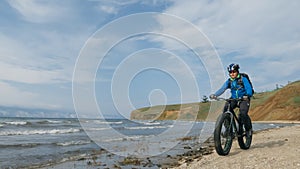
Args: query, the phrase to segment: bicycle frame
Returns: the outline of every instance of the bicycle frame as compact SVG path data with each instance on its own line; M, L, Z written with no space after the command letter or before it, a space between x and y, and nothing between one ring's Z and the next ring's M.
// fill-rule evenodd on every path
M239 124L240 126L240 122L235 112L233 111L232 113L230 110L230 104L229 100L232 100L230 99L224 99L228 104L226 112L223 112L229 114L230 116L230 126L232 126L233 127L235 136L237 137L239 136L238 127L240 127ZM239 101L238 99L237 101ZM237 124L238 122L238 126Z
M226 111L225 113L229 114L230 116L230 127L231 125L234 130L235 137L236 135L238 138L238 127L236 123L236 120L239 124L239 121L235 113L234 112Z

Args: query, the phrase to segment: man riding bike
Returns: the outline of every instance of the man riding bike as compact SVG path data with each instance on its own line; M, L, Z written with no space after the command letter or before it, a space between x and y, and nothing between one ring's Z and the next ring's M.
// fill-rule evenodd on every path
M223 94L227 89L231 89L231 101L225 104L223 112L225 112L228 108L229 105L230 107L230 111L233 112L233 111L236 107L240 107L240 111L239 118L244 125L245 123L245 128L247 132L247 136L252 134L252 125L248 123L251 122L246 118L250 118L248 114L249 109L250 105L250 98L252 97L253 93L252 87L248 79L240 74L239 71L239 65L237 64L231 63L227 68L230 78L226 81L225 82L222 87L213 94L210 95L210 99L217 99L217 97Z

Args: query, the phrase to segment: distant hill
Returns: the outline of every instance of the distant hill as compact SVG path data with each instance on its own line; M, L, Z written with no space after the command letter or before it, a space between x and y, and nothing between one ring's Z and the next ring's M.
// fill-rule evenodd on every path
M296 81L280 89L269 92L258 93L254 95L254 99L252 99L249 114L253 121L260 121L267 120L265 121L278 120L291 120L300 121L300 81ZM161 105L150 107L143 108L135 110L131 112L131 119L136 120L197 120L199 121L207 119L208 115L209 109L211 109L210 117L216 117L222 111L224 102L215 102L199 103L180 104L170 105Z

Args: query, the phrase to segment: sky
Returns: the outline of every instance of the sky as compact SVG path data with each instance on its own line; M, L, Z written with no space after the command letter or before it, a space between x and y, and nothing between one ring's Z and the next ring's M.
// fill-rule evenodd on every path
M231 63L239 63L242 72L248 73L257 92L269 91L275 89L276 84L285 85L289 82L299 80L300 65L300 33L299 10L300 2L296 0L287 1L281 0L274 1L266 0L239 1L189 0L185 1L167 0L131 0L127 1L117 0L95 0L85 1L75 0L53 1L39 0L9 0L0 2L0 106L6 106L67 111L74 111L82 117L98 116L100 111L101 116L110 117L121 116L129 119L130 111L138 108L155 105L184 103L201 101L202 95L208 95L216 91L227 79L226 67Z

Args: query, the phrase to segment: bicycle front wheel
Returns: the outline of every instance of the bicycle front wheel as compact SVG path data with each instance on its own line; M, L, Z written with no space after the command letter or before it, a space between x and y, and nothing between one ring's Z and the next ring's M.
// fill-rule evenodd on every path
M229 114L225 113L224 113L222 114L221 114L218 121L217 122L216 127L214 131L214 140L216 152L220 155L228 155L230 151L232 145L233 137L233 131L232 126L230 123L231 119Z

